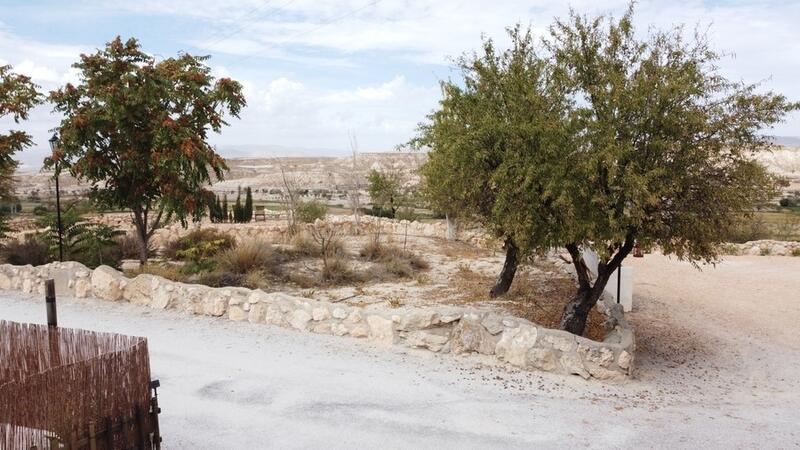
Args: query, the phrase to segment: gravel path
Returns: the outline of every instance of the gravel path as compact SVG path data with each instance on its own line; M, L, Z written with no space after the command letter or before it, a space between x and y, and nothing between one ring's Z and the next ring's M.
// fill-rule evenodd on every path
M440 356L404 349L377 349L365 341L295 332L264 325L253 325L118 304L59 298L59 323L64 326L142 335L149 339L153 376L161 380L162 427L166 449L321 448L546 448L564 447L727 448L800 448L800 345L796 337L800 316L800 258L739 257L716 269L700 273L688 266L653 254L642 260L636 260L636 310L630 315L637 329L639 348L637 378L617 386L585 381L578 378L517 371L485 364L481 359ZM0 291L0 319L43 323L45 315L42 298ZM716 287L729 281L737 284L723 290Z

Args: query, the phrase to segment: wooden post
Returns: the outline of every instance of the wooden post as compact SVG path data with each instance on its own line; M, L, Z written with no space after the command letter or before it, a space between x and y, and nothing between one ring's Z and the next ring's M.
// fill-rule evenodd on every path
M57 327L57 312L56 303L55 284L53 279L49 279L45 281L45 288L46 292L45 296L46 304L47 322L49 327Z
M96 436L97 434L96 429L96 425L94 421L90 421L89 424L89 450L97 450L97 441Z

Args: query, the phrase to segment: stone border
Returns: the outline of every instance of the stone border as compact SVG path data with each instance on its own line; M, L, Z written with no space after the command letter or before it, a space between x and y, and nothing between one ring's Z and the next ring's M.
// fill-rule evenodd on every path
M263 323L317 333L369 339L381 345L401 345L443 353L492 355L500 361L525 369L578 375L586 379L623 379L632 374L635 344L633 331L624 318L621 307L604 300L600 308L606 316L608 333L603 342L596 342L564 331L545 328L520 318L485 309L450 306L388 309L371 306L363 307L344 305L238 287L213 288L203 285L174 282L158 276L143 274L131 279L111 267L103 266L90 270L76 261L35 266L0 265L0 289L44 294L44 280L54 278L57 294L81 298L94 297L109 301L124 301L157 309L174 309L200 315L226 317L230 320Z

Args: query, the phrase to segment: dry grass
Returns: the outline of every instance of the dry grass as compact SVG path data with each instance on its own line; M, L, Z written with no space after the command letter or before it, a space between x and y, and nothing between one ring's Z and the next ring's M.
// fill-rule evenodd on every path
M280 266L283 261L283 256L269 244L259 240L248 240L242 242L230 249L223 251L217 258L219 269L225 271L243 275L253 271L264 270L274 274L280 273Z
M185 282L188 280L188 276L182 272L179 266L172 264L168 264L148 263L135 270L126 271L125 275L131 278L141 274L148 274L162 277L172 281Z
M451 286L456 292L448 292L449 300L458 303L480 302L503 307L513 314L549 328L558 328L564 307L577 291L575 281L556 267L546 263L537 263L534 267L539 270L522 270L518 272L509 292L499 298L490 299L488 293L495 281L494 277L474 271L465 265L460 265L452 279ZM590 339L598 341L602 340L605 334L603 324L605 317L594 308L590 313L584 336Z
M246 287L252 289L265 289L270 286L269 279L269 273L262 269L254 269L246 272L242 278L240 282L241 286Z
M444 241L439 244L441 254L450 258L464 258L475 259L490 256L491 252L488 250L484 249L458 241Z
M383 279L387 278L387 276L405 278L413 278L416 272L429 269L429 265L427 261L421 257L409 251L403 250L394 245L381 244L377 239L372 239L362 247L359 252L360 256L368 261L374 262L380 265L371 269L370 274L372 278Z

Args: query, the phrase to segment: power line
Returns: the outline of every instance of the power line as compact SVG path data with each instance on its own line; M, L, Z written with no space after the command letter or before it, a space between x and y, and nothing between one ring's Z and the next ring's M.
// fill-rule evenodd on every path
M216 45L234 36L242 31L250 25L250 23L244 23L232 32L204 46L208 49L212 49ZM273 9L269 14L261 18L261 20L271 17L283 10L288 6L297 0L289 0L278 7ZM262 3L261 6L255 7L246 13L240 18L237 20L241 21L252 15L254 13L260 11L271 3L270 0Z

